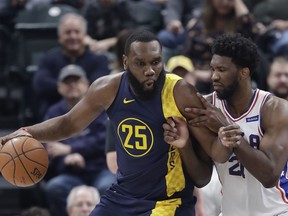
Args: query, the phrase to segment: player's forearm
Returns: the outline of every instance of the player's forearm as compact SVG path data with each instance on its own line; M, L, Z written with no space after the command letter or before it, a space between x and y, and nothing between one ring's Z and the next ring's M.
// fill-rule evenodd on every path
M278 173L273 165L274 164L268 156L268 155L263 152L263 151L255 149L248 144L244 139L242 139L240 145L236 148L234 148L234 152L241 163L257 180L261 182L263 186L267 188L274 187L277 183L279 179L281 173Z
M53 142L61 140L68 138L72 136L77 132L69 121L65 116L58 116L60 117L53 118L38 124L36 124L32 126L26 127L28 132L36 139L42 142Z
M189 175L191 179L197 187L203 187L207 184L208 184L211 178L212 170L212 165L211 161L207 162L200 159L196 154L194 150L190 141L189 139L189 144L187 144L184 148L180 149L179 149L181 156L181 158L184 163Z
M230 157L233 151L233 149L228 147L223 146L221 143L221 142L218 137L216 139L215 137L211 146L211 158L215 161L221 163L223 163L227 161Z

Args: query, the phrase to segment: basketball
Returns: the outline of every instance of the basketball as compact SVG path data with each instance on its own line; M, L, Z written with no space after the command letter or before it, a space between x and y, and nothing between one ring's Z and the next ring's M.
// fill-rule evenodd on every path
M47 171L49 163L48 154L45 148L40 142L35 139L30 137L22 136L10 140L5 144L0 152L0 170L4 178L10 183L16 186L21 187L26 187L34 185L41 181L45 175Z

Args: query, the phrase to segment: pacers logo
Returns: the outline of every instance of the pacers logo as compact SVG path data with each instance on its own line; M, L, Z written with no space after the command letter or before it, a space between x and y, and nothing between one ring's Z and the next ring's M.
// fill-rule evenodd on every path
M145 155L150 151L152 147L154 142L154 138L151 130L147 124L140 120L135 118L127 118L122 121L118 126L117 132L120 139L123 147L128 154L134 157L141 157Z

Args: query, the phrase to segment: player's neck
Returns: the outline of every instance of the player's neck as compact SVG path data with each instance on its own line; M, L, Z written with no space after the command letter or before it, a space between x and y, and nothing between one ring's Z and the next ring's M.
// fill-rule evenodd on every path
M252 100L253 100L255 90L254 90L251 88L245 88L247 89L242 89L236 92L230 99L226 101L226 104L230 114L235 118L239 117L243 114L248 110Z

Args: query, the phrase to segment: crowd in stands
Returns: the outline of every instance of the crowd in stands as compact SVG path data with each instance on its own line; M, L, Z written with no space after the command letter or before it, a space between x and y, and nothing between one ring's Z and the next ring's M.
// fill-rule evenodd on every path
M54 29L56 33L54 39L59 44L43 52L36 65L37 67L28 81L29 85L28 91L33 92L33 122L42 121L63 114L72 108L83 96L92 82L99 77L124 70L122 56L126 39L135 29L144 28L153 31L158 37L163 46L163 59L166 65L166 69L179 75L195 86L201 94L207 94L212 92L211 75L209 63L211 59L211 43L219 36L224 33L239 33L251 39L258 45L261 56L261 63L253 78L253 87L269 91L281 98L288 99L288 25L287 0L236 0L230 1L218 0L62 0L1 0L0 7L0 84L6 90L9 86L5 81L10 80L12 65L17 66L13 58L13 52L18 52L12 48L13 40L19 38L17 26L22 21L17 19L20 13L32 13L36 10L42 9L56 16L58 7L68 6L72 9L57 19L58 24ZM105 144L113 142L113 138L106 115L103 114L88 126L86 130L77 136L57 144L45 143L51 160L49 170L43 186L47 202L46 207L53 216L76 216L80 210L87 211L87 216L99 200L99 196L114 182L117 168L115 149L105 150ZM215 215L219 215L221 194L218 178L216 176L207 187L200 191L206 211L198 210L198 216L214 216L207 210L213 208ZM36 215L28 212L41 211L33 208L22 213L25 215ZM23 97L21 101L22 106L31 106ZM213 203L213 198L216 204L212 207L207 207L207 203ZM26 109L20 109L15 115L19 116ZM76 197L84 196L87 202L81 198L82 204ZM21 67L20 75L25 73ZM21 126L22 122L15 126Z

